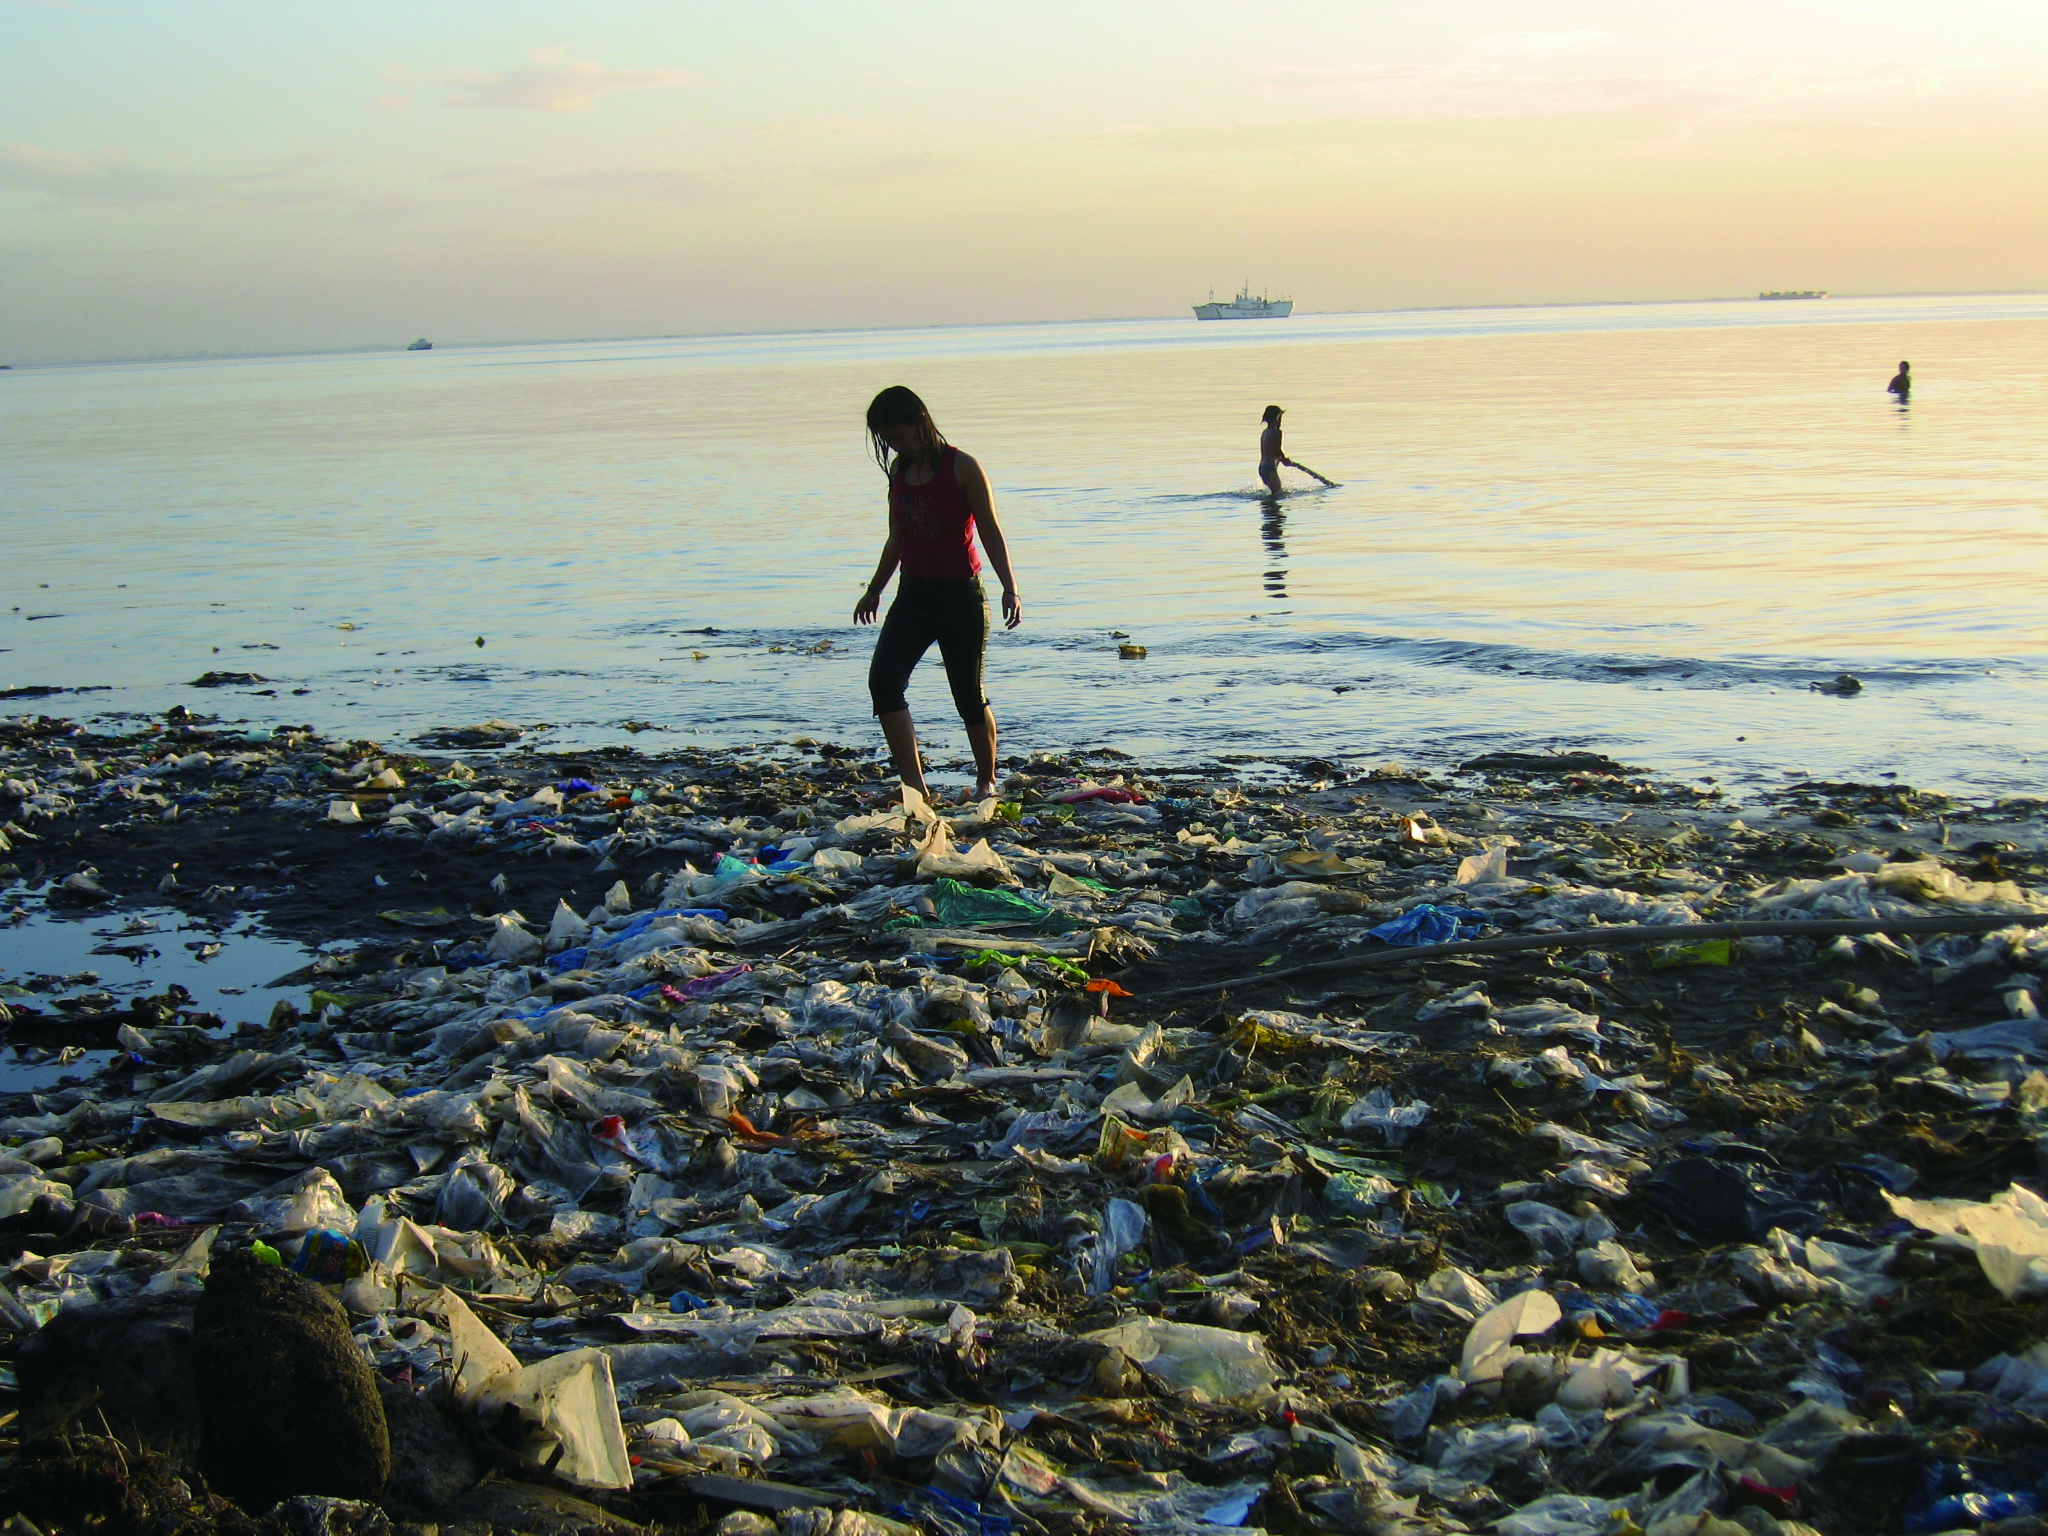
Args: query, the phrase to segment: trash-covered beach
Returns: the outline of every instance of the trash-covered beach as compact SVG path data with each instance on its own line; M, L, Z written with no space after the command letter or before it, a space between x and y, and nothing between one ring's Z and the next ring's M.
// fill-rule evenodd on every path
M2048 1501L2048 1207L2034 1192L2048 1147L2048 803L1808 779L1739 798L1588 755L1491 757L1430 772L1358 759L1166 766L1105 753L1010 758L997 799L936 807L902 794L871 750L800 738L749 752L532 751L501 721L382 745L174 714L118 736L43 715L0 723L6 1098L0 1100L0 1317L8 1365L0 1507L39 1532L718 1530L722 1536L991 1536L1066 1531L1495 1532L1510 1536L2025 1530ZM123 966L233 964L238 944L302 944L298 968L208 995L116 983ZM33 958L84 930L106 957L91 969L35 970Z

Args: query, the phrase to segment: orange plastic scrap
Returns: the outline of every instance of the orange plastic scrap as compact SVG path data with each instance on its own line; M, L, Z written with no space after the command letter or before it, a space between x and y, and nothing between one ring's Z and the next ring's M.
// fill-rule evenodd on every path
M756 1128L745 1115L735 1111L726 1117L729 1126L736 1136L743 1140L769 1145L781 1145L789 1140L786 1136Z
M1087 982L1084 988L1085 992L1125 998L1135 995L1121 987L1116 981L1106 978L1097 978Z

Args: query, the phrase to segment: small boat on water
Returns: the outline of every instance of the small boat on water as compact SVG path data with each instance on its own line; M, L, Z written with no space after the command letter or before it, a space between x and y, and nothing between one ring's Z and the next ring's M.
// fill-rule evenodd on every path
M1215 301L1212 289L1209 302L1192 306L1197 320L1267 319L1286 318L1291 314L1292 300L1286 298L1272 299L1263 295L1255 297L1250 294L1248 282L1235 298L1224 302Z
M409 351L424 351L433 349L433 343L425 337L417 339L405 349Z
M1758 296L1760 300L1815 300L1828 298L1829 294L1824 290L1791 290L1789 291L1770 291L1760 292Z

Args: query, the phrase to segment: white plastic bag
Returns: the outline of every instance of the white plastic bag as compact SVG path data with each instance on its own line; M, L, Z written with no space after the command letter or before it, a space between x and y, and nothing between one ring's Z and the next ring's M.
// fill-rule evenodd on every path
M1889 1194L1885 1196L1893 1211L1921 1229L1947 1239L1951 1245L1974 1251L1986 1277L2007 1299L2048 1294L2048 1200L2015 1183L1986 1203L1955 1199L1913 1200Z
M1475 1322L1466 1339L1457 1374L1469 1385L1499 1381L1512 1361L1524 1354L1513 1342L1516 1337L1546 1333L1561 1320L1561 1310L1555 1298L1543 1290L1527 1290L1491 1308Z
M1253 1396L1271 1388L1276 1372L1261 1335L1139 1316L1106 1330L1085 1335L1088 1341L1115 1347L1176 1391L1199 1390L1215 1400Z
M560 899L545 938L545 946L548 952L553 953L580 943L589 938L592 931L590 925Z
M948 878L968 882L991 876L1006 883L1017 884L1016 878L1004 860L994 852L987 839L980 839L963 852L952 845L945 823L939 821L933 828L930 837L919 845L917 872L919 879Z
M443 1290L440 1309L450 1335L454 1369L452 1389L457 1402L491 1422L515 1412L525 1433L515 1442L522 1459L583 1487L631 1488L633 1480L608 1357L599 1349L577 1349L524 1367L453 1291Z
M511 911L494 917L495 930L486 947L486 953L491 960L523 964L536 960L545 952L543 939L528 931L520 914Z
M1495 884L1508 880L1508 848L1504 845L1489 848L1479 854L1462 858L1455 873L1453 883L1460 886Z
M1113 1197L1105 1207L1101 1231L1095 1247L1091 1293L1098 1296L1106 1293L1113 1283L1117 1259L1134 1250L1143 1240L1147 1226L1147 1216L1143 1207L1129 1200Z

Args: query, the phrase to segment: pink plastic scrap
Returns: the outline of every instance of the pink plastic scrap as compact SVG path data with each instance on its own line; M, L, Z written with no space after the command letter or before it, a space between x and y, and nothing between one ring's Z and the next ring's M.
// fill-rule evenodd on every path
M666 985L662 989L664 996L673 990L683 998L693 1000L706 997L737 977L752 970L752 965L742 964L685 982L677 989Z

